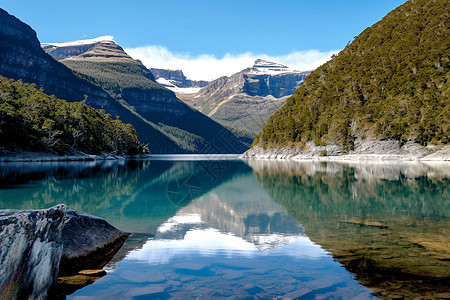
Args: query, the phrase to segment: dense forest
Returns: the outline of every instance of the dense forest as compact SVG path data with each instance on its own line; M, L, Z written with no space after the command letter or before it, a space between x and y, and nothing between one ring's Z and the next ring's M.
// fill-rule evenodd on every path
M142 147L139 143L135 129L130 124L125 124L118 119L113 119L102 110L95 109L84 104L84 101L78 102L68 102L46 94L34 84L23 83L21 80L17 81L0 76L0 147L9 150L16 150L54 152L61 154L66 153L72 149L92 154L98 154L104 151L131 154L142 152Z
M450 61L449 18L448 1L432 0L417 0L407 2L391 12L380 21L364 31L336 56L313 72L305 80L305 85L301 86L282 108L271 117L256 138L253 144L265 147L297 146L301 149L306 141L314 141L315 145L334 144L342 145L345 153L352 149L356 138L376 140L395 139L404 142L410 140L425 146L429 144L449 144L450 117Z

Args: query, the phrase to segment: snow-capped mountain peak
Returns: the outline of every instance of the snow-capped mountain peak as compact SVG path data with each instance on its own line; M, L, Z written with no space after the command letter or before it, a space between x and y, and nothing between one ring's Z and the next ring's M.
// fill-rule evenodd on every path
M65 47L78 46L85 45L94 44L102 42L114 42L113 37L114 36L107 35L106 36L102 36L92 39L81 40L68 42L50 43L44 43L41 45L46 45L58 47Z
M288 66L277 63L266 61L262 59L257 59L251 69L250 73L253 74L265 74L272 75L291 72L295 72L297 73L298 71L291 70Z
M84 54L89 53L84 59L88 57L91 59L96 59L102 57L102 59L107 58L115 57L116 59L120 57L122 58L131 59L113 39L113 36L106 35L108 36L102 36L92 39L65 42L51 43L42 43L41 45L45 52L57 60L72 59ZM88 51L95 51L91 53Z

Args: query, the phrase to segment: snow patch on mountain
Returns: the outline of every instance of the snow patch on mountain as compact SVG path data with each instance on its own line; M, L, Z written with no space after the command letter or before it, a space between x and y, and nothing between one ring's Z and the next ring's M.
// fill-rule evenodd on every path
M114 42L113 37L114 36L107 35L106 36L102 36L92 39L81 40L68 42L50 43L44 43L41 45L48 45L58 47L67 47L85 45L93 44L101 42Z
M176 81L166 79L166 78L161 77L156 79L157 83L161 84L162 85L172 91L179 94L194 94L198 92L203 88L200 87L192 87L184 88L178 87L173 83L176 83Z

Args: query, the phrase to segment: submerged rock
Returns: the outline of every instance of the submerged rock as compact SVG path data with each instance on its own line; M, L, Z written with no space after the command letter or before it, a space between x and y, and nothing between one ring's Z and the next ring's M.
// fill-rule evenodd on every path
M49 291L56 283L58 272L97 268L103 267L107 262L108 257L113 257L128 235L115 228L102 219L72 210L61 204L48 209L36 210L0 210L0 299L46 299ZM71 264L71 268L60 269L60 266Z

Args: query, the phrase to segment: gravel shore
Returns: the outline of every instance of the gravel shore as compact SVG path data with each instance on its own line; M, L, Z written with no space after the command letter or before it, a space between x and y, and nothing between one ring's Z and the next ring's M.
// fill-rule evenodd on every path
M271 148L254 147L245 152L240 158L268 159L314 160L335 161L353 161L376 160L424 161L450 161L450 145L430 146L424 147L418 144L411 142L403 144L396 140L378 141L365 141L357 140L355 143L355 149L346 154L342 154L342 147L336 145L316 146L311 142L307 143L303 149L293 147Z

